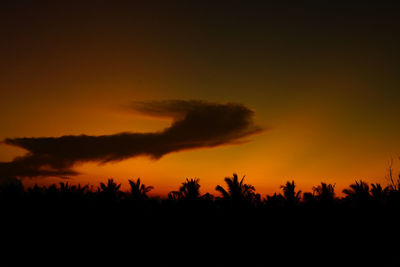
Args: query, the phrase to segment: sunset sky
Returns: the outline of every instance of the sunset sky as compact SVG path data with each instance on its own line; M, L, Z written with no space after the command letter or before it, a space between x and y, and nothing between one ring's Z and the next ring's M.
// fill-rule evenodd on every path
M215 186L234 173L243 176L263 195L278 192L285 181L293 179L301 190L308 191L321 182L336 183L337 193L356 179L386 184L386 169L391 158L396 159L394 167L400 170L397 159L400 154L400 44L399 1L293 1L227 1L29 1L8 0L0 2L0 140L14 140L25 137L35 143L39 138L86 135L90 137L128 133L144 136L163 135L157 141L157 147L165 147L165 154L155 157L141 140L143 152L105 163L95 157L87 162L71 161L71 168L77 175L69 175L71 183L91 184L95 186L111 177L128 189L127 180L140 177L145 184L155 186L151 194L165 196L170 190L176 190L186 178L200 178L201 191L216 194ZM165 137L176 122L184 124L187 143L192 135L207 136L207 141L171 149L171 139ZM15 144L0 144L0 175L11 175L9 166L16 156L23 157L28 152ZM46 175L21 178L26 185L58 183L63 179ZM200 124L188 124L185 116L199 111ZM85 145L70 149L77 155L87 153ZM146 110L154 104L157 115ZM174 135L175 141L181 143L180 135ZM137 104L147 111L138 110Z

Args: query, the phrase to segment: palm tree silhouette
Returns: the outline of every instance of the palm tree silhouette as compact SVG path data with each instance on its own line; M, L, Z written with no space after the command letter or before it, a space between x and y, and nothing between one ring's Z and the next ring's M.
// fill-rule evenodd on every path
M281 186L281 187L283 190L283 195L285 204L290 207L295 206L298 204L301 198L301 191L296 192L295 189L295 182L293 181L291 182L287 181L286 184Z
M200 186L199 181L201 181L197 178L194 179L190 179L186 178L186 181L182 183L182 184L179 189L179 191L171 191L169 194L169 199L177 201L181 201L192 202L202 199L210 199L211 194L206 194L202 196L201 197L200 190Z
M251 202L259 199L259 194L256 194L254 186L243 183L245 176L239 181L237 174L234 173L232 178L228 177L224 179L228 187L228 190L226 190L221 186L217 184L216 190L222 194L223 198L231 203L235 206L245 202Z
M115 194L115 193L119 192L119 187L120 189L121 184L117 185L111 177L109 180L108 178L107 184L105 184L101 182L100 185L99 191L107 193Z
M147 186L143 184L142 185L139 177L136 181L128 180L131 190L130 190L132 198L135 200L143 200L148 198L147 195L147 193L153 189L155 188L152 186Z
M347 195L346 198L352 202L357 206L362 205L364 205L370 200L369 185L365 182L361 180L359 181L356 180L355 183L354 183L349 186L351 188L347 188L343 190L343 193Z
M195 179L186 179L186 180L182 185L179 190L180 193L184 199L191 200L195 200L199 198L200 197L200 193L199 189L200 189L199 179L197 178Z
M377 183L376 184L372 183L371 185L370 194L371 192L371 197L374 202L375 203L379 205L383 203L388 195L390 190L390 187L388 187L382 188L381 184Z
M322 182L321 183L321 184L315 187L313 187L313 194L316 200L321 204L331 204L334 202L335 198L335 194L334 187L335 189L335 184L329 184Z
M120 197L122 193L120 190L121 184L116 184L112 178L110 178L109 180L108 178L107 184L102 183L101 181L100 186L98 189L98 193L100 197L104 200L108 202L107 204L112 204L116 202Z

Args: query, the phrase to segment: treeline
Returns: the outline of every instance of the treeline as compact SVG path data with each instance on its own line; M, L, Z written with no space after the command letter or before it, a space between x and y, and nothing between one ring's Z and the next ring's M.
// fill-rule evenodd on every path
M25 189L20 179L13 179L0 185L0 206L3 210L21 208L37 209L49 207L53 208L98 209L125 209L134 208L143 209L180 207L186 207L192 209L200 208L205 209L238 210L266 208L272 210L289 210L309 208L322 208L326 209L341 208L356 208L360 209L373 208L395 208L400 206L400 177L396 180L391 179L389 185L383 186L378 183L369 184L361 180L355 182L342 191L344 197L337 197L335 190L335 185L322 182L312 188L312 192L302 192L296 189L295 181L287 181L281 188L282 192L271 195L261 196L252 185L245 183L244 176L240 179L235 173L233 176L225 178L225 185L216 185L216 190L219 194L215 196L209 193L201 194L199 179L186 179L176 191L171 191L165 199L157 197L149 197L148 194L153 188L142 183L141 179L129 180L130 191L124 191L120 190L121 184L116 183L113 179L108 179L107 183L101 183L97 188L79 185L71 185L67 182L62 182L57 185L43 186L36 185Z
M48 259L51 264L68 261L73 265L80 261L81 255L86 255L92 265L111 260L113 266L125 265L136 266L331 266L399 266L398 247L400 218L400 180L389 179L389 185L369 184L363 181L356 181L343 191L342 198L336 195L334 184L322 183L313 187L312 192L302 192L297 189L294 181L289 181L281 186L281 192L265 196L260 195L252 185L245 183L245 179L234 175L215 187L218 194L201 193L200 179L186 179L176 191L170 192L166 198L149 197L149 193L154 187L146 185L139 179L129 181L130 191L121 191L121 185L111 179L95 188L62 182L57 185L24 188L20 180L14 179L0 185L0 224L2 228L2 241L6 248L2 255L6 256L17 250L20 255L32 255L28 257L13 257L14 266L24 263L41 263ZM48 255L53 255L57 261L51 261Z

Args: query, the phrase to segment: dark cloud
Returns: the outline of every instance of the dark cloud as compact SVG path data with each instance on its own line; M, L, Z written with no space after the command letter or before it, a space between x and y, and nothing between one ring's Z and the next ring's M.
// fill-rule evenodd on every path
M92 136L83 135L75 136L32 138L9 138L4 141L6 144L26 149L28 153L24 156L15 158L12 162L0 162L0 177L12 176L17 177L56 176L62 177L77 174L72 168L75 164L91 161L102 163L118 161L137 156L146 155L157 160L167 153L196 148L212 147L243 142L243 138L262 131L262 129L253 123L254 112L243 105L234 103L220 104L198 101L169 100L171 101L134 102L131 107L137 112L152 116L163 117L171 117L173 121L172 125L160 132L148 133L120 133L112 135Z

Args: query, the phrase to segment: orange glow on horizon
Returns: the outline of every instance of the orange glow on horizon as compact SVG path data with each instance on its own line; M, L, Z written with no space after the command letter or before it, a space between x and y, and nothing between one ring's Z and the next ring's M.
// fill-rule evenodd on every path
M185 178L200 178L201 192L216 195L215 185L224 185L224 178L236 173L240 176L246 175L245 182L255 186L258 193L263 196L281 191L280 186L287 181L294 180L299 190L309 192L321 182L336 184L336 193L340 196L343 189L355 181L361 179L368 182L388 183L384 177L390 154L378 151L379 159L376 155L376 149L365 151L365 141L351 139L347 141L331 135L331 126L317 116L311 117L300 112L296 116L286 120L285 123L275 124L262 134L250 137L249 142L239 145L229 145L208 149L204 148L168 154L159 160L153 160L144 156L119 162L100 165L96 163L87 163L76 166L75 170L81 174L67 181L74 184L88 184L96 187L110 177L122 184L122 190L128 190L128 179L141 178L144 184L155 186L149 195L166 197L169 191L177 190ZM85 107L76 109L64 114L65 118L61 123L44 124L37 128L34 136L55 135L63 133L100 135L126 131L145 132L159 131L171 125L171 120L142 116L119 109L111 110ZM8 161L15 157L25 155L25 150L2 145L0 152L3 161ZM59 178L24 179L25 186L31 186L35 183L48 185L65 181ZM62 129L69 125L75 126L68 131ZM320 148L329 148L329 155ZM346 150L353 147L352 151ZM348 161L349 156L353 161Z

